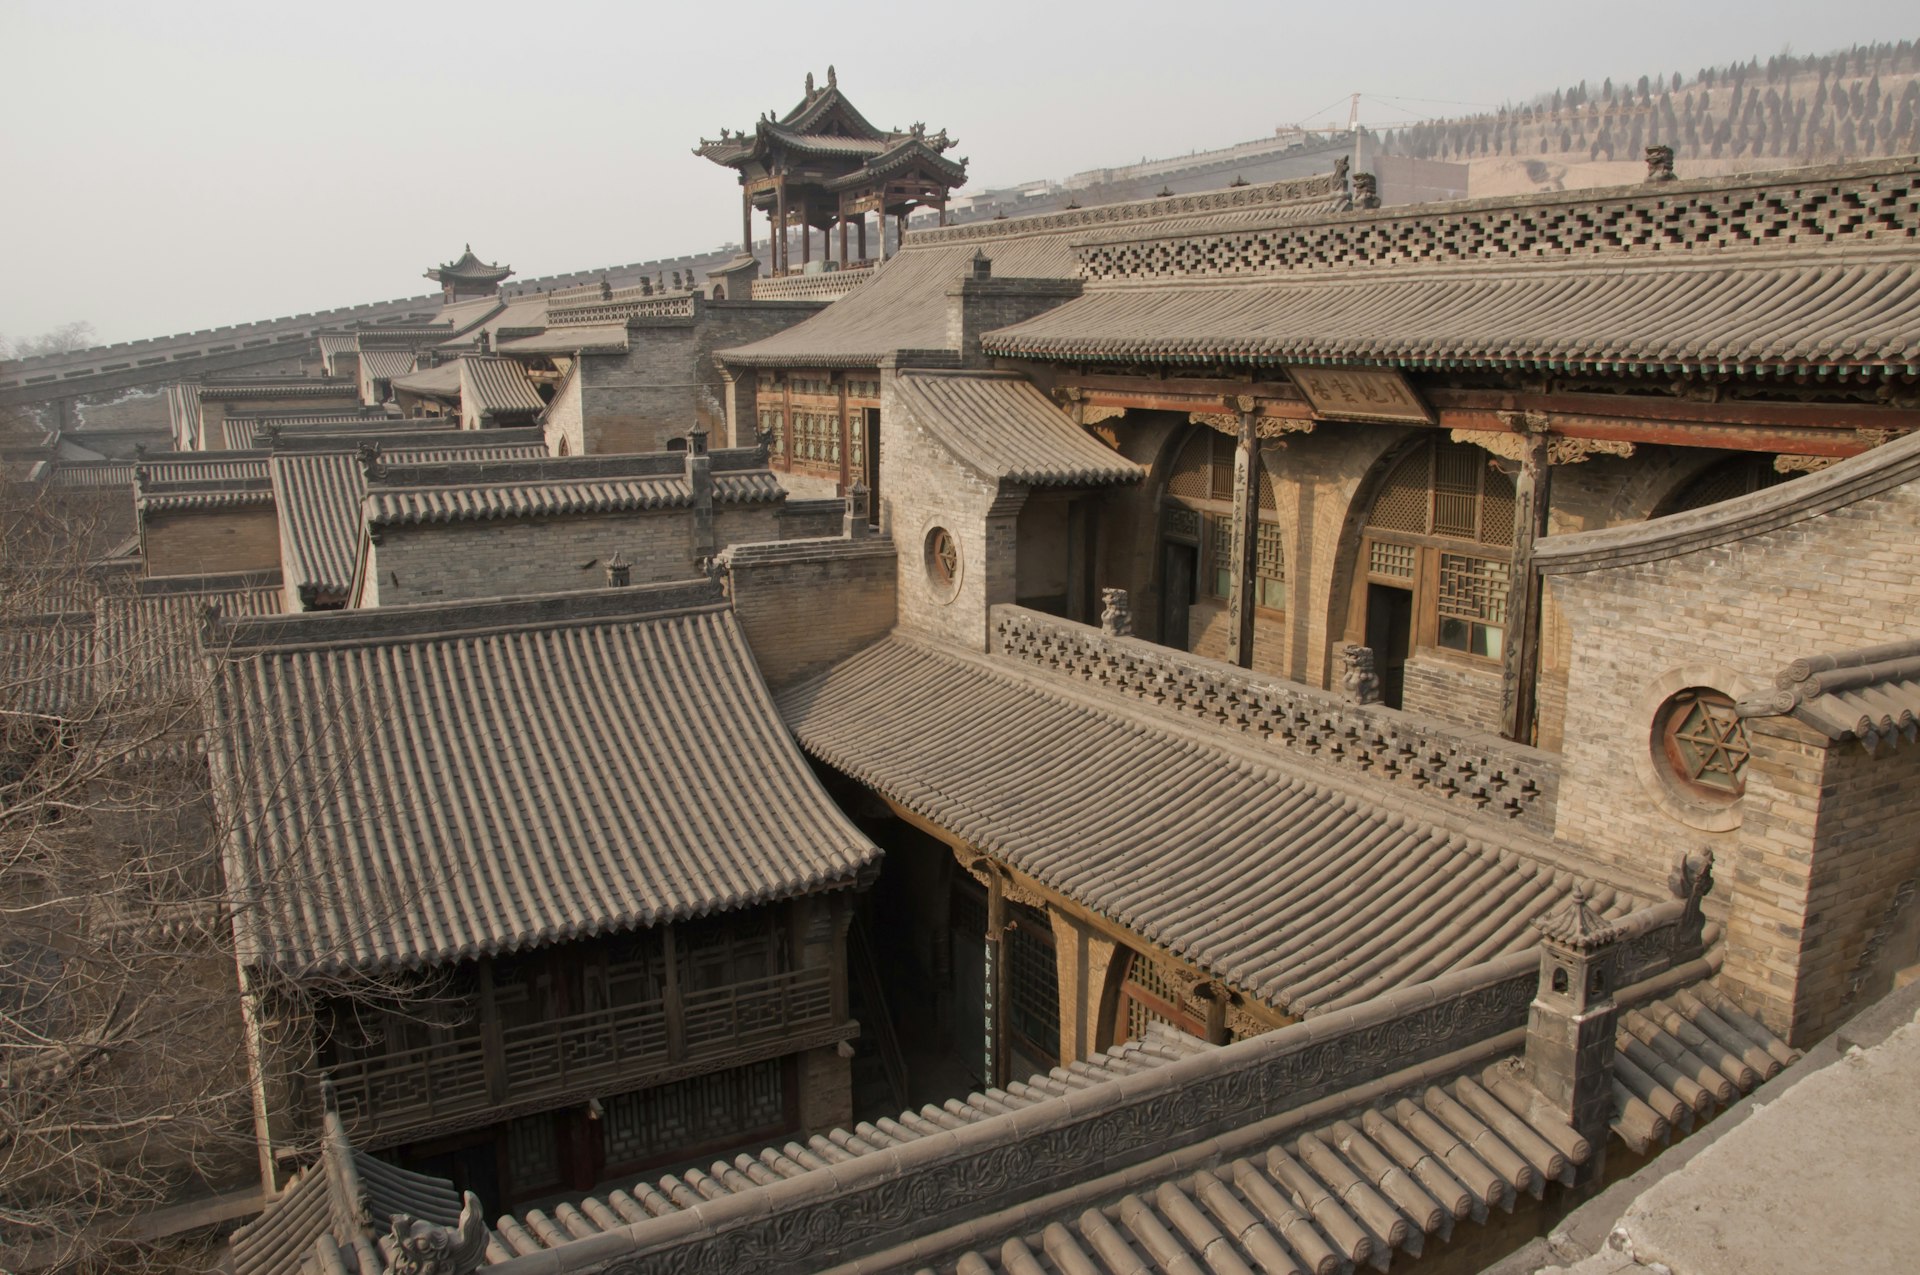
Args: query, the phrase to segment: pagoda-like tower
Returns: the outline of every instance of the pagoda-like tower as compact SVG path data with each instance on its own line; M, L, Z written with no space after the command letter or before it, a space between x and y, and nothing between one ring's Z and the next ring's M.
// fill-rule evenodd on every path
M514 273L512 267L480 262L467 244L459 260L427 270L423 276L441 284L445 300L451 302L464 297L489 296L497 292L502 281Z
M778 120L764 115L750 131L721 130L720 140L703 139L694 153L738 172L743 194L743 246L751 253L753 214L757 208L771 219L775 275L791 272L787 229L801 227L801 269L811 262L812 230L823 232L822 260L830 258L833 227L838 227L840 265L866 262L866 215L875 212L882 220L881 251L884 256L884 217L895 215L903 232L907 213L922 206L936 207L943 220L949 192L965 183L966 160L946 156L957 143L942 132L930 134L922 123L907 130L881 130L867 121L839 91L833 67L828 68L826 87L817 89L810 73L802 102ZM857 228L857 257L849 257L848 226Z

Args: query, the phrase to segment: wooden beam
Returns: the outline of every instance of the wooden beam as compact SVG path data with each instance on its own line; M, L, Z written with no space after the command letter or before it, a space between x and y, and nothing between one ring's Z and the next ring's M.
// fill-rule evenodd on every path
M1235 444L1233 475L1234 480L1229 571L1227 661L1251 669L1253 660L1259 491L1255 469L1260 464L1256 428L1258 417L1251 397L1239 399L1239 429Z
M1507 635L1503 653L1503 735L1512 741L1532 745L1536 712L1541 638L1541 584L1533 562L1534 543L1547 535L1550 498L1549 434L1543 430L1526 436L1526 447L1515 484L1514 539L1510 570Z

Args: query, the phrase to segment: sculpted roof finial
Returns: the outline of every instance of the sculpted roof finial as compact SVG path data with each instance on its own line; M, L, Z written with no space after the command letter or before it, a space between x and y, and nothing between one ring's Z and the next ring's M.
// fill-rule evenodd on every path
M1621 938L1623 932L1608 919L1588 906L1584 890L1576 884L1564 906L1555 912L1534 919L1532 925L1548 940L1579 953L1590 953Z

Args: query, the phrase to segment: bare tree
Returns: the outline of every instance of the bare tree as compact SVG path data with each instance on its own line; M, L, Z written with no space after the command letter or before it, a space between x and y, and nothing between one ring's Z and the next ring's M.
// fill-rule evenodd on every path
M202 732L218 662L183 647L193 632L158 624L147 632L107 623L117 605L130 603L131 579L98 563L106 539L90 505L12 482L0 494L0 1269L182 1269L204 1265L211 1255L189 1244L149 1242L174 1227L162 1210L257 1186L256 1096L249 1056L266 1055L281 1092L311 1092L314 1020L302 1012L244 1016L234 953L233 899L221 876L221 849L227 837L211 795ZM400 1012L432 1002L422 989L344 977L325 986L280 984L265 970L251 979L262 1001L297 1007L319 994Z
M0 333L0 361L14 360L75 351L87 348L97 343L93 326L89 321L79 320L66 323L33 337L9 338Z

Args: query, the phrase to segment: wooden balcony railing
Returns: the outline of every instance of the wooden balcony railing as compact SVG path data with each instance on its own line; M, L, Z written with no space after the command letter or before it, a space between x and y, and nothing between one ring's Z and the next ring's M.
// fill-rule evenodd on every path
M813 967L684 994L677 1007L659 999L488 1032L476 1024L455 1040L328 1066L338 1108L355 1137L370 1145L387 1145L452 1125L472 1126L494 1110L537 1110L542 1097L564 1100L580 1094L641 1088L669 1072L684 1076L690 1064L730 1065L734 1057L765 1056L784 1039L830 1026L834 1016L830 970Z

